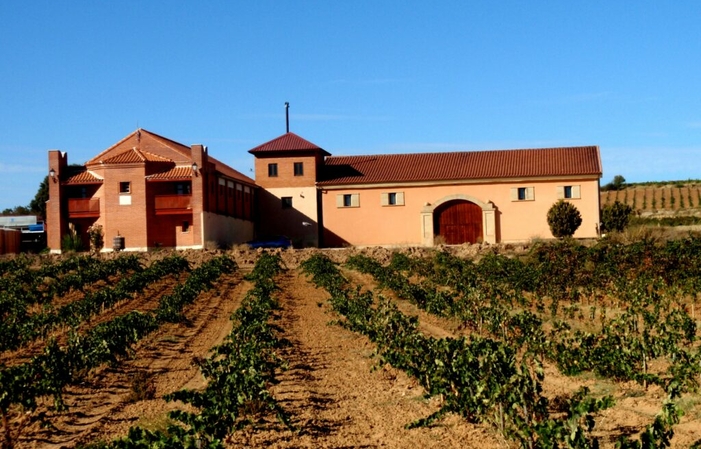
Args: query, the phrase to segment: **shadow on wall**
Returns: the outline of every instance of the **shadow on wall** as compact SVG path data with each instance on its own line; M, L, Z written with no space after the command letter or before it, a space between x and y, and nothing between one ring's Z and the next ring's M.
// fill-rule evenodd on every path
M331 231L324 229L323 236L323 246L330 248L340 248L345 247L352 246L352 244L336 234Z
M282 199L262 190L259 194L259 224L256 234L256 238L264 238L277 235L284 235L290 238L294 248L315 247L319 246L319 223L313 218L295 208L294 199L293 197L291 206L284 205Z

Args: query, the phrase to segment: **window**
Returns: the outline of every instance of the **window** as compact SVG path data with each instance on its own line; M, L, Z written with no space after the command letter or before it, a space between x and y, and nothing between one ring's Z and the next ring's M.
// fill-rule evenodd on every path
M580 185L571 185L569 186L557 186L557 199L577 199L581 198Z
M515 187L511 189L511 201L534 201L534 187Z
M271 177L277 177L278 175L278 167L277 163L272 163L268 164L268 176Z
M281 200L281 204L283 209L287 209L292 208L292 197L282 197Z
M344 208L359 207L359 194L338 194L337 197L337 207Z
M304 171L303 162L295 162L294 165L294 176L302 176L304 175Z
M191 194L191 184L186 182L180 182L175 184L175 193L178 195L184 195Z
M183 233L187 233L189 230L189 221L183 221L182 226L182 231Z
M122 194L130 194L131 192L130 186L130 182L120 182L119 189L120 187L119 193Z
M404 205L404 192L389 192L387 193L381 193L381 206L399 206Z

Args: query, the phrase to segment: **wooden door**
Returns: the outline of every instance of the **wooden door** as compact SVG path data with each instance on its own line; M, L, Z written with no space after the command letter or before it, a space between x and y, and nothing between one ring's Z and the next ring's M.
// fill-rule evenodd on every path
M482 209L476 204L466 201L451 201L438 207L434 212L434 234L443 237L444 243L449 244L475 243L483 241L482 231L483 227L482 220Z

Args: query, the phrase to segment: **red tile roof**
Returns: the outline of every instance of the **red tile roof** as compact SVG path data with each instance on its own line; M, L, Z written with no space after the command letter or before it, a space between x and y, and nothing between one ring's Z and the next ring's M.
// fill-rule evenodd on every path
M144 129L140 128L128 135L124 138L88 161L86 165L96 164L106 161L131 149L136 148L141 151L160 156L176 162L187 162L191 157L191 152L189 147Z
M325 156L329 156L330 154L318 146L304 139L293 133L289 132L250 150L249 153L256 155L261 153L298 152L318 151Z
M64 184L98 184L103 182L103 179L99 178L93 173L87 170L82 170L77 172L69 172L67 178L61 182Z
M132 149L128 150L100 162L106 164L125 164L145 162L171 162L171 160L133 147Z
M462 152L438 153L399 154L367 156L326 157L319 186L408 182L469 180L587 175L602 175L602 169L598 147L594 146L579 147Z
M188 180L192 178L192 166L181 167L183 166L177 166L161 172L157 173L146 176L146 179L150 181L161 181L184 180Z
M165 179L158 176L173 176L180 177L185 173L180 171L170 172L173 163L181 165L186 164L191 172L192 152L191 148L147 130L139 128L86 163L87 166L103 164L123 164L144 162L171 163L169 167L161 172L150 175L149 179ZM254 180L212 157L208 156L209 162L213 163L217 172L232 178L255 186Z

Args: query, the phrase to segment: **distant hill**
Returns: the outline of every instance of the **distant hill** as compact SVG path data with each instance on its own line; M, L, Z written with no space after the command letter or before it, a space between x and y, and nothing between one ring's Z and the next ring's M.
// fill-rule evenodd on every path
M701 181L679 181L675 182L658 182L627 184L619 190L600 191L601 208L616 201L630 205L639 217L701 216Z

